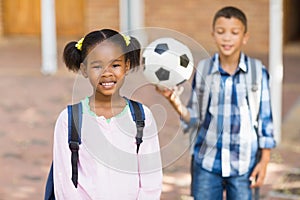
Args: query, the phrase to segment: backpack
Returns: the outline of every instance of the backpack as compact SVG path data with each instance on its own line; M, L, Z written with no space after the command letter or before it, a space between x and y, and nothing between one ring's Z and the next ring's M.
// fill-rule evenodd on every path
M81 143L81 133L82 111L82 106L81 102L76 104L67 106L68 114L68 140L69 146L71 153L72 177L72 182L77 189L78 173L78 167L77 165L79 157L78 155L79 147ZM143 129L145 125L145 116L142 104L133 100L127 99L133 120L136 124L137 132L136 137L136 141L137 147L136 152L138 155L140 144L144 141L142 140L143 134ZM55 200L54 188L53 171L53 162L52 162L48 176L46 184L44 199L47 200Z

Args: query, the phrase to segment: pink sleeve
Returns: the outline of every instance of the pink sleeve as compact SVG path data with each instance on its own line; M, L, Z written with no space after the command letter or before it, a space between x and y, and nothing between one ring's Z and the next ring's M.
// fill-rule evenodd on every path
M144 106L145 114L145 118L146 118L144 131L143 142L140 147L139 160L141 175L141 188L139 192L138 200L159 200L161 195L162 187L162 168L159 142L158 133L155 120L151 112L148 108Z
M64 109L59 116L56 122L54 133L53 156L53 174L55 189L55 195L56 199L80 199L73 184L71 180L71 164L70 157L71 159L71 154L70 150L68 146L68 118L67 109Z

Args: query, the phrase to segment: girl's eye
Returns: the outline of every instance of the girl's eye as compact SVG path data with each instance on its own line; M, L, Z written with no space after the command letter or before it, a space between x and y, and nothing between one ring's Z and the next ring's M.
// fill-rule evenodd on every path
M112 66L115 68L120 66L120 64L113 64Z
M97 69L101 69L103 67L99 65L94 65L96 66L92 66L92 68Z

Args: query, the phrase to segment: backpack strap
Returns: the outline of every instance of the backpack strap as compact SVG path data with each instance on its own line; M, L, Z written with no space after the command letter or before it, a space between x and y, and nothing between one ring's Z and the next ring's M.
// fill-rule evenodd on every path
M68 139L69 147L71 151L71 155L72 173L72 181L75 187L77 188L78 180L78 167L79 153L78 155L79 146L81 143L81 137L80 139L81 133L82 113L82 107L81 103L79 103L72 105L68 105Z
M143 131L145 124L145 117L144 110L142 104L138 102L133 100L127 99L133 120L136 124L137 129L136 140L137 147L136 151L138 154L140 145L143 141L142 139L143 135Z
M212 70L213 64L213 58L208 58L210 59L206 59L199 62L195 76L195 83L197 98L199 102L199 108L200 116L199 114L200 120L200 124L204 121L205 115L209 102L209 91L207 91L205 90L209 90L210 84L211 86L212 77L208 77L209 73L210 75Z
M257 66L256 62L261 62L252 58L249 58L250 62L251 70L252 88L252 91L254 91L258 90L258 86L257 77L258 79L257 70Z
M263 64L258 60L253 58L247 57L248 61L247 60L248 71L245 75L246 84L247 90L247 97L249 108L251 113L251 117L252 123L253 124L256 129L258 125L257 123L260 105L260 100L262 93L261 95L262 89L261 91L262 72Z

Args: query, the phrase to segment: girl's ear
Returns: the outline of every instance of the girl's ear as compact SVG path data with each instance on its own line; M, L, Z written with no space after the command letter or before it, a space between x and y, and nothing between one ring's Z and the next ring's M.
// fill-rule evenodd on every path
M128 73L130 70L130 59L127 59L127 60L125 64L125 74L129 74Z
M88 78L87 70L87 66L85 64L81 63L80 66L80 70L82 74L85 78Z

